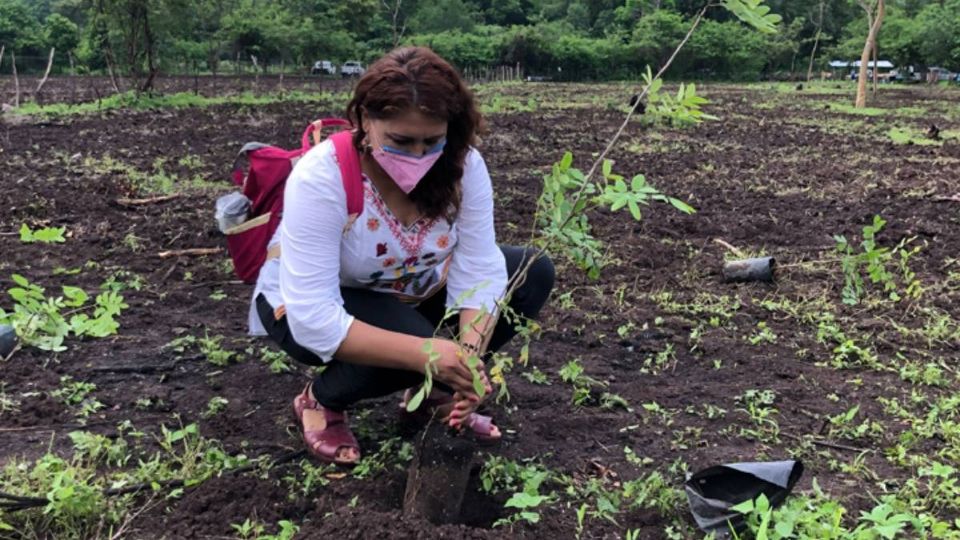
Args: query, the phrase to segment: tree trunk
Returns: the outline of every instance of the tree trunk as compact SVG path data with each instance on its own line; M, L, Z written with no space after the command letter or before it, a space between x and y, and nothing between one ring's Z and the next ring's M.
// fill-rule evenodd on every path
M817 30L808 65L807 75L806 79L808 83L811 81L816 53L819 43L821 37L825 2L821 0L819 7L819 17L817 25Z
M47 81L52 67L55 52L55 48L52 47L49 54L48 63L46 67L45 73L43 77L39 83L34 93L34 100L38 105L41 104L41 92L43 87Z
M14 108L19 107L20 101L20 88L17 70L16 67L16 60L15 53L11 50L12 75L13 74L15 88L14 105L13 103Z
M148 74L139 91L144 93L152 91L154 82L158 69L155 60L154 50L155 46L154 39L149 23L149 9L144 5L143 14L144 45L146 50Z
M419 436L414 452L414 457L409 468L403 508L405 515L421 517L435 524L455 523L460 519L461 507L469 478L471 464L476 448L475 443L463 437L452 436L443 422L431 421L427 426L423 434Z
M857 92L855 104L855 108L864 108L866 104L867 76L867 67L869 63L873 45L875 44L876 36L879 31L884 14L884 0L878 0L877 7L876 16L874 17L872 12L862 1L861 4L867 12L868 17L869 29L868 35L861 56L858 78Z
M256 94L259 87L259 78L260 74L258 60L256 56L251 54L250 56L253 66L255 75L254 90L254 94Z
M877 38L878 37L874 36L874 40L871 47L872 51L872 57L874 66L872 72L872 96L875 100L877 94L878 86L878 75L879 71L878 60L878 49Z

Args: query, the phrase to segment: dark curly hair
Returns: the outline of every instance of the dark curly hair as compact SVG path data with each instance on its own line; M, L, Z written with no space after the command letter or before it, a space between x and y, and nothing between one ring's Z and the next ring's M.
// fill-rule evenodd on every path
M411 192L409 196L421 214L430 219L440 217L452 220L459 211L461 199L461 184L465 159L471 145L476 144L477 134L482 126L482 118L476 106L473 95L455 69L432 50L422 47L406 47L393 50L372 64L359 81L347 109L347 116L355 127L354 144L360 152L366 135L362 123L364 110L372 119L387 119L414 108L425 114L448 122L446 144L440 158Z

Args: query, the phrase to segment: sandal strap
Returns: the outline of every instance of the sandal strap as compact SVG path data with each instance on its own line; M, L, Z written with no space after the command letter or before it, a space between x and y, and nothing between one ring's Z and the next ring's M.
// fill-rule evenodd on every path
M359 452L359 444L354 435L347 425L343 422L335 424L329 424L325 429L319 430L304 431L303 436L305 441L310 449L324 459L335 460L339 449L352 448Z

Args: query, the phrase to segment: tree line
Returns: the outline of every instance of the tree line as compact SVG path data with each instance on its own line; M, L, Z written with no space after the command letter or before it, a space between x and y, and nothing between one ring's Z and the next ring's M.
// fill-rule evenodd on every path
M315 59L370 61L397 44L428 45L463 69L516 64L528 74L560 79L616 79L637 77L647 65L658 66L686 33L691 19L707 0L0 0L0 45L17 54L20 71L43 71L50 48L56 48L55 71L130 76L146 87L157 73L221 73L235 68L237 61L255 63L256 69L306 72ZM868 28L862 0L767 0L767 4L784 19L779 32L772 35L750 32L723 10L717 10L700 27L672 67L672 76L703 79L750 80L805 75L812 56L814 68L822 68L829 59L853 60L859 58ZM960 67L960 0L887 0L884 22L878 37L878 56L899 65ZM9 58L0 71L9 73Z

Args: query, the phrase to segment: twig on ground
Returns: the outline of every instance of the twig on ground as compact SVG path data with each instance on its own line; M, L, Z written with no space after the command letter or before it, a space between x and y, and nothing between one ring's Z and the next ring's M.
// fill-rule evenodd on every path
M952 196L938 197L934 199L934 202L960 202L960 193Z
M189 248L187 249L162 251L156 254L160 258L165 258L187 256L203 256L219 254L222 250L221 248Z
M129 198L120 198L116 200L117 204L125 206L138 206L147 205L165 202L179 198L181 195L177 193L174 194L161 196L135 199Z
M740 258L746 258L743 252L729 243L719 238L714 238L713 241L726 249L732 253L736 256Z
M241 280L225 280L221 281L216 281L204 282L193 284L185 288L190 289L199 288L207 286L213 286L236 285L242 285L245 283Z
M873 452L874 450L870 449L855 447L823 440L816 439L811 437L804 437L795 435L788 433L780 433L789 438L799 441L808 441L815 445L839 450L843 450L858 453Z

